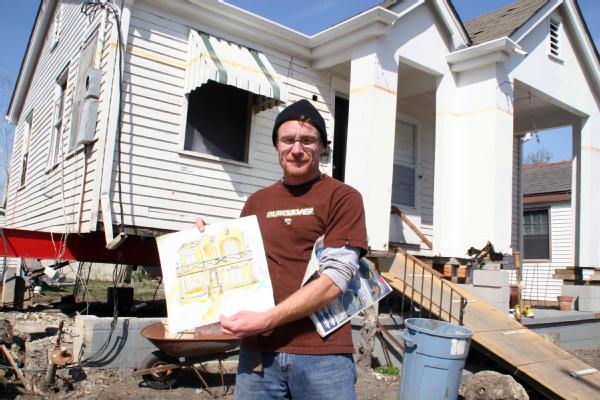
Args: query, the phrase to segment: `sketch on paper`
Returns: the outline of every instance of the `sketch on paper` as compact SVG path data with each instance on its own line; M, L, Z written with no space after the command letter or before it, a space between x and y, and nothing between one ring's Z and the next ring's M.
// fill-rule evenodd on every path
M157 242L160 258L168 315L168 326L171 333L187 330L217 322L220 315L231 315L240 310L263 311L274 306L272 288L261 236L256 217L251 216L221 223L208 225L202 234L195 228L158 237Z

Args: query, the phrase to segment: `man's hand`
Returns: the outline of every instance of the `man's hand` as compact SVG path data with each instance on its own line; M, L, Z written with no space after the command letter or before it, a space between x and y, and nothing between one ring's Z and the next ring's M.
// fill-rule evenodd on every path
M222 332L240 338L255 335L267 331L271 329L271 314L269 311L263 312L241 311L229 317L220 316L220 321L222 328Z
M203 217L199 217L195 220L195 224L198 229L201 233L204 232L205 226L208 224L201 218Z
M232 335L238 337L243 337L255 335L270 330L287 323L300 319L321 308L341 294L340 290L331 280L327 275L322 275L317 278L295 292L289 297L275 307L267 311L263 312L241 311L229 317L220 316L220 320L223 333Z

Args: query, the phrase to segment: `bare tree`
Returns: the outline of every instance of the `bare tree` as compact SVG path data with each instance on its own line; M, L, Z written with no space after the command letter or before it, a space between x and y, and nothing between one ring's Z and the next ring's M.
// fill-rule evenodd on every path
M553 154L546 149L542 147L535 152L527 154L527 156L524 161L524 165L529 165L544 164L549 162L553 158Z

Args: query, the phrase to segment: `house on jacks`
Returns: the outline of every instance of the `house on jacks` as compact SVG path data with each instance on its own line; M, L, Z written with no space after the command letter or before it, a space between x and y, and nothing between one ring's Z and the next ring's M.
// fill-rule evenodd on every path
M321 160L322 170L358 189L364 197L370 246L373 251L388 251L391 242L400 243L421 256L464 257L470 246L481 248L488 240L503 253L523 250L522 134L554 127L572 127L570 221L574 234L568 263L584 267L600 266L600 67L598 55L576 0L522 0L471 21L462 22L449 0L417 0L387 1L310 37L219 0L118 0L91 7L78 0L42 0L6 118L17 126L7 191L5 227L27 230L103 236L109 244L122 232L145 237L189 227L199 214L210 222L237 217L249 194L282 178L270 136L274 119L281 108L298 99L310 99L325 117L330 141L329 154Z

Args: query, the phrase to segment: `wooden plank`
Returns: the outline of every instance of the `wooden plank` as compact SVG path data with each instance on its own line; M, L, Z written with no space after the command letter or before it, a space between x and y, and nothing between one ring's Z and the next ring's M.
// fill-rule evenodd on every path
M486 332L478 332L474 333L473 339L488 350L500 355L504 361L511 365L516 367L523 366L533 363L537 363L572 358L573 355L562 349L553 345L549 346L550 342L544 340L541 336L525 327L513 330L494 331Z
M583 399L600 399L600 373L595 373L577 378L572 377L570 373L591 368L586 363L576 358L571 354L531 331L504 313L500 312L469 292L443 279L441 275L419 260L400 251L392 257L380 259L379 266L383 277L390 282L392 287L417 303L421 303L424 309L432 308L433 314L447 321L449 316L448 309L453 303L448 297L440 299L440 295L451 292L459 293L468 300L463 315L464 326L475 332L472 339L476 347L480 347L499 362L516 371L516 375L535 387L550 398ZM420 284L431 281L431 286ZM431 288L430 293L420 288Z
M575 357L567 359L559 360L552 363L544 362L530 364L518 368L516 376L542 383L544 387L538 388L551 397L577 400L585 400L600 399L600 373L597 373L577 378L570 376L571 372L590 368L590 366Z

